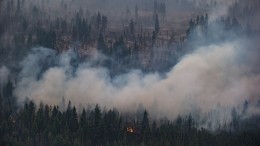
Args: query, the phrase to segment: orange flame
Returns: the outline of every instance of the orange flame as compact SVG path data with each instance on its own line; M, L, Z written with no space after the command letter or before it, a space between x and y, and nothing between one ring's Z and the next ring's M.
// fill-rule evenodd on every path
M131 133L135 132L134 128L130 127L127 127L127 132Z

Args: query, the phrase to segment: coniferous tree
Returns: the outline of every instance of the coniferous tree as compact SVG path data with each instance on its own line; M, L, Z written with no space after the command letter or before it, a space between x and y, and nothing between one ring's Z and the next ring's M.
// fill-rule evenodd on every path
M129 25L129 29L131 34L133 35L134 33L134 27L135 27L133 19L131 19Z
M158 35L159 31L160 31L160 27L158 15L156 14L155 18L155 22L154 29L156 35Z
M141 130L141 134L142 134L144 138L144 142L147 143L148 143L148 140L150 136L150 128L149 123L148 112L145 110L143 114L143 117L141 125L142 125Z
M136 3L135 10L135 22L138 22L139 16L139 12L137 4Z
M102 53L107 54L108 53L108 49L105 41L102 34L100 34L98 39L97 46L97 50L101 52Z

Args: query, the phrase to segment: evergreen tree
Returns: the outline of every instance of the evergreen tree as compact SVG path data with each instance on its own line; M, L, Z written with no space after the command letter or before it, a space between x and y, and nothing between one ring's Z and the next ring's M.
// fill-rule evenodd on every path
M131 34L133 35L134 33L134 25L135 27L133 19L131 19L129 25L129 29Z
M102 34L100 34L98 39L97 46L97 50L101 52L102 53L107 54L108 53L108 49L105 41Z
M157 13L155 17L155 21L154 30L156 35L158 35L158 34L160 30L159 19Z
M101 32L105 32L106 28L107 30L108 21L106 16L102 16L102 27Z
M147 143L148 143L148 141L150 137L150 128L149 123L148 112L145 110L143 114L143 117L141 125L142 125L141 130L141 134L142 134L144 138L144 142Z
M100 28L102 19L101 16L100 12L99 11L96 17L96 26L98 30Z
M135 22L138 22L139 14L138 7L136 3L135 10Z

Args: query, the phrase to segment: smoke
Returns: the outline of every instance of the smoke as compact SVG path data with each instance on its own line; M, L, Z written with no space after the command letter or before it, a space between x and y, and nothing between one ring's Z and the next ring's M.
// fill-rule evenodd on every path
M159 73L150 73L146 74L139 70L133 70L127 73L119 75L115 77L110 77L110 71L104 67L98 67L92 64L92 62L104 60L104 56L99 54L93 57L90 62L86 62L74 65L74 61L77 56L72 50L59 54L55 51L45 48L34 48L31 52L20 64L22 69L19 73L14 93L20 105L28 98L38 104L41 102L51 105L60 105L64 97L66 102L70 101L75 105L80 107L94 104L98 104L102 107L111 108L116 108L123 112L135 112L140 106L140 104L150 112L150 116L156 119L166 117L170 119L174 119L179 115L191 114L200 116L207 115L207 122L214 123L215 127L220 122L231 121L231 108L236 108L241 114L243 110L243 104L246 100L250 102L250 106L243 116L246 117L253 114L260 114L259 108L257 104L260 98L260 79L259 58L260 52L258 44L260 37L236 39L234 35L227 35L229 41L216 44L211 44L211 40L205 40L211 45L206 45L195 48L193 52L185 56L168 72L163 74ZM216 8L209 9L209 17L211 22L219 18L228 14L228 7L235 1L231 0L217 0L218 4ZM5 66L0 69L0 88L7 82L9 71ZM125 7L120 6L122 3L115 0L116 5L111 4L111 11L118 7L125 12ZM93 5L99 5L100 1L94 2L88 2L90 4L87 9L92 10L102 6L90 7ZM226 33L218 26L212 30L212 34ZM135 6L139 1L132 2L127 1L133 5L130 7L133 15ZM66 12L68 12L80 9L76 4ZM62 6L61 13L52 13L58 15L67 16ZM167 13L171 14L173 10L168 5ZM140 12L145 11L140 3ZM108 6L104 11L110 11ZM153 10L153 1L150 6ZM50 3L54 7L60 7ZM258 26L260 24L255 22L254 24ZM195 43L201 44L199 40ZM76 3L81 7L80 3Z
M57 56L55 52L45 48L39 48L33 49L32 54L28 55L22 63L23 70L20 75L20 79L15 90L15 94L18 98L18 102L22 103L27 97L37 103L41 102L53 105L57 105L61 102L63 97L66 101L70 101L76 105L86 106L90 104L98 104L104 107L111 108L115 107L123 111L135 112L140 103L149 110L152 117L157 118L167 117L171 119L175 119L179 115L192 113L196 112L201 113L207 113L217 109L218 117L219 121L231 119L229 115L221 111L229 112L234 107L238 108L247 100L253 102L259 101L260 93L259 89L260 81L260 72L256 67L259 62L258 56L259 52L254 45L245 45L248 44L254 44L253 40L247 40L243 39L219 44L201 47L192 53L187 55L165 75L161 75L157 73L144 74L138 70L112 78L109 76L109 72L106 68L98 67L93 67L88 63L82 63L75 70L71 63L71 53L70 51ZM52 67L42 69L41 59L46 59L55 58L57 63ZM252 114L259 112L258 109L252 108ZM245 46L253 47L245 49Z
M222 17L224 17L228 16L229 11L228 13L228 11L231 5L235 3L237 1L235 0L216 0L217 4L217 6L213 8L209 11L209 21L212 22L213 22L218 19Z

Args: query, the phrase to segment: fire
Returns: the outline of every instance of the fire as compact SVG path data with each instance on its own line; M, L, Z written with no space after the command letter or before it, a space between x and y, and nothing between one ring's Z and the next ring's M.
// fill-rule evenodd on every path
M127 127L127 132L132 133L136 132L135 131L134 128L130 127Z

